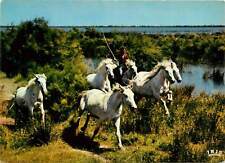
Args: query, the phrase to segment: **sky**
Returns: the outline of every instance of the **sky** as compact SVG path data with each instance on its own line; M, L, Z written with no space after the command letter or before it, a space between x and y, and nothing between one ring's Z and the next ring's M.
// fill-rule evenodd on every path
M201 0L197 1L191 0L151 0L0 0L1 8L0 25L17 25L22 21L31 20L37 17L44 17L49 23L49 25L56 26L82 26L115 25L119 26L122 25L126 26L137 25L145 25L158 26L162 25L166 26L175 25L225 25L225 0Z

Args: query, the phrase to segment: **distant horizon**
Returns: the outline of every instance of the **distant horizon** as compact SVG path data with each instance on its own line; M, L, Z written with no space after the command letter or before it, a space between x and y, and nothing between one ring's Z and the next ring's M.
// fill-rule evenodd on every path
M154 25L125 25L127 26L119 25L47 25L50 27L225 27L225 25L164 25L160 26ZM0 29L2 27L14 27L19 26L19 24L17 25L0 25ZM23 22L25 22L24 20Z
M57 0L14 0L0 0L1 6L1 18L0 25L11 25L9 24L17 25L24 21L31 20L37 17L44 17L49 22L49 26L202 26L221 25L225 25L225 1L211 0L186 1L180 0L162 0L158 1L154 0L133 0L129 1L121 0L63 0L65 1Z
M71 30L75 28L81 32L84 32L88 30L89 29L93 29L101 33L115 32L124 33L136 33L155 34L167 34L178 33L182 34L187 33L224 33L225 31L225 25L221 25L215 26L216 25L210 26L192 26L188 25L190 26L49 26L49 28L56 29L58 29L66 31L66 32ZM15 28L18 26L0 26L0 31L4 31L8 29Z

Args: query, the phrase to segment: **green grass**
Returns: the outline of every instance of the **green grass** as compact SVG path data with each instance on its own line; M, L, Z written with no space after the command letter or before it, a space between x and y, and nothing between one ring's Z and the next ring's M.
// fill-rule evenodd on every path
M107 152L101 153L101 157L102 156L113 162L155 162L168 161L169 159L169 152L165 151L163 151L158 147L164 143L169 143L170 141L168 137L167 136L161 137L159 137L153 134L149 134L144 136L143 135L134 133L135 134L124 135L122 140L125 148L124 152L115 148L111 148L114 150L108 150ZM128 142L128 140L133 140L135 139L136 141L132 143Z
M51 143L49 145L45 145L41 147L24 148L22 149L13 150L0 148L0 155L1 161L10 162L8 163L22 162L26 163L27 162L44 163L42 162L49 163L58 163L56 162L62 163L60 162L72 163L76 162L81 163L103 162L101 159L92 155L83 153L72 148L70 146L59 140Z
M0 148L0 155L1 161L12 163L17 162L32 162L43 163L41 162L49 163L62 162L71 163L75 162L79 163L106 162L104 161L113 162L143 162L160 162L165 161L165 162L169 161L170 154L169 152L161 151L157 145L157 143L153 143L150 145L141 145L141 144L134 146L135 145L125 146L125 151L119 150L113 147L108 147L104 149L99 150L94 153L78 150L73 148L64 142L59 140L50 143L50 144L39 147L25 148L13 150L11 149L6 149ZM224 160L225 156L220 157L211 157L208 162L216 162ZM151 137L151 135L148 136Z
M76 148L73 148L66 143L61 140L54 141L47 145L44 145L40 147L35 147L19 148L13 150L9 148L0 148L0 157L2 161L11 162L50 162L48 163L55 162L78 162L82 163L91 162L104 162L104 160L115 162L146 162L150 161L152 162L167 161L169 157L169 153L159 150L159 143L162 139L158 141L157 140L153 143L149 143L148 145L143 145L144 142L141 143L141 141L135 144L129 145L124 145L125 151L120 150L115 146L116 142L111 140L100 141L100 145L104 147L94 151L91 153L82 152ZM154 135L146 135L146 139L151 139L151 142L158 137ZM129 137L137 136L137 134L133 135L125 135L126 139ZM169 141L164 138L164 142ZM97 138L99 142L100 138ZM142 137L141 135L138 136Z
M126 151L122 151L117 148L117 140L115 134L115 128L112 122L104 123L102 129L97 136L94 142L90 140L96 125L95 121L91 120L85 136L74 137L74 124L67 121L58 124L48 123L50 127L46 134L50 136L49 143L36 148L29 140L39 138L40 133L36 132L32 135L29 131L21 130L14 131L0 126L0 145L2 146L0 154L1 160L8 162L18 161L41 162L97 162L106 160L113 162L174 162L178 161L183 162L200 162L205 161L217 162L225 160L225 155L218 157L207 157L207 150L211 149L225 151L225 123L224 119L225 111L225 95L219 94L209 96L203 93L194 97L190 96L192 90L190 87L174 90L174 100L169 109L172 117L168 119L160 105L156 104L148 105L152 101L143 100L138 104L139 109L131 112L128 108L124 108L122 115L121 125L122 141ZM80 128L84 124L85 116L81 118ZM81 151L90 151L88 153ZM77 116L74 119L76 122Z

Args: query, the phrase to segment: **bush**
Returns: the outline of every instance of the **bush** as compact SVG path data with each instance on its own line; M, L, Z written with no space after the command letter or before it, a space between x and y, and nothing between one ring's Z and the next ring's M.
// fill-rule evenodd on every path
M36 121L34 122L36 129L32 127L31 123L23 124L17 127L12 135L5 127L0 127L0 143L13 148L17 148L48 143L51 139L51 135L56 139L60 137L59 132L54 130L51 134L51 126L56 123L60 123L68 118L72 110L71 106L77 102L78 93L88 88L86 81L87 68L84 61L85 57L98 58L105 57L108 50L104 40L100 33L93 29L89 29L85 32L81 32L75 29L68 32L49 28L47 23L44 19L38 18L31 21L23 22L19 26L10 28L1 32L2 61L2 69L9 76L16 76L17 80L22 80L26 81L33 77L33 73L44 73L47 77L47 86L49 93L45 98L44 105L47 115L47 125L45 129L40 127L39 112L35 112ZM172 141L166 142L157 140L157 148L152 151L146 151L136 157L144 161L207 161L206 150L211 148L215 148L219 150L225 150L225 118L225 96L220 94L209 96L203 93L201 95L193 97L192 93L195 87L191 86L188 87L174 89L174 100L169 109L172 117L168 119L163 108L154 100L146 98L139 101L137 110L131 110L125 107L121 119L121 130L123 134L141 134L147 135L152 134L161 137L166 136L171 137ZM131 33L107 33L106 36L112 50L117 57L121 46L125 46L127 49L131 58L135 60L139 71L144 70L150 70L156 63L164 58L170 57L185 62L211 62L216 63L223 62L225 57L224 44L224 40L225 34L203 34L171 35L146 35ZM126 139L127 145L140 141L143 144L149 144L154 143L153 140L144 143L143 137L131 136ZM115 128L110 123L106 130L111 131ZM165 154L164 160L160 158L159 151ZM16 112L12 110L11 115L16 117ZM19 121L22 117L17 117ZM64 131L61 127L60 132Z
M68 34L63 31L49 28L46 21L41 18L37 18L32 21L23 22L17 27L6 30L1 38L1 42L3 42L3 62L2 67L9 77L10 76L17 75L18 80L28 80L32 78L34 73L44 73L47 77L47 87L49 90L44 106L53 120L57 122L65 120L71 110L71 106L76 100L78 93L85 89L87 86L85 78L86 70L86 66L84 62L83 52L77 39L82 36L74 29Z

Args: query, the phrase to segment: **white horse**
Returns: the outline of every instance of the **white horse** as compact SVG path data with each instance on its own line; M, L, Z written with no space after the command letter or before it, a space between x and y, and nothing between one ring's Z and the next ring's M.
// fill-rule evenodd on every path
M111 59L107 58L100 62L99 66L97 68L97 73L91 74L88 75L87 78L88 83L94 88L99 89L105 92L111 91L111 87L109 79L109 74L113 79L114 77L113 68L114 70L117 66L117 64Z
M176 65L172 60L166 60L160 63L159 63L154 67L152 71L148 72L144 72L144 71L138 73L134 80L129 83L133 86L133 89L132 89L135 94L138 94L144 96L152 96L161 101L163 104L167 115L170 116L170 114L168 108L166 104L166 100L172 101L172 92L170 89L170 85L174 83L177 79L177 82L181 82L182 80L179 70ZM167 95L167 99L163 99L163 95Z
M80 110L78 119L76 125L79 126L79 122L82 115L84 111L87 111L88 113L86 121L84 125L81 129L84 133L86 129L91 115L97 118L98 118L99 121L97 126L92 137L93 140L95 136L96 136L100 128L103 121L110 120L112 119L115 120L116 131L116 135L118 140L118 144L119 148L123 149L122 142L121 143L120 122L120 116L122 112L123 104L126 104L134 108L138 108L134 100L134 94L131 90L130 88L126 87L119 86L119 88L109 92L105 93L103 91L96 89L94 89L82 92L82 95L80 99Z
M40 108L42 116L42 120L43 126L45 123L45 113L43 103L43 94L47 94L46 82L47 78L45 75L46 74L34 74L35 78L33 78L29 81L27 86L18 88L16 91L14 102L20 107L24 108L28 108L30 113L33 119L33 112L34 108Z

